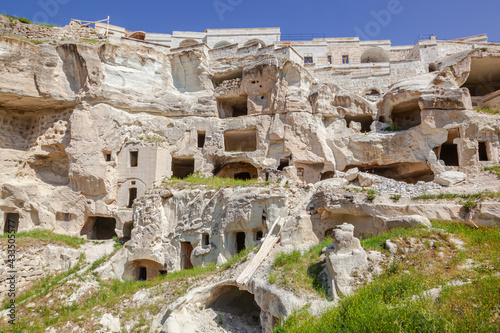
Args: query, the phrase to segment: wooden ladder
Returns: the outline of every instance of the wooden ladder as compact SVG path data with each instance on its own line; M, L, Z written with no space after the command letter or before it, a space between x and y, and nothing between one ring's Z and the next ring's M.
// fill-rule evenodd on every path
M282 228L281 224L283 219L282 217L278 217L271 228L264 240L259 250L236 280L238 285L246 285L264 260L268 255L276 243L279 241Z

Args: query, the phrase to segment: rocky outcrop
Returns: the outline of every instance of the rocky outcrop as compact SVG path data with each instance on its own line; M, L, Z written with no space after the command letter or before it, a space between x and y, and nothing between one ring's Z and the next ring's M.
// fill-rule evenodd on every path
M359 240L353 236L354 226L346 223L335 227L333 234L333 241L331 246L326 248L326 266L331 280L332 292L332 296L335 300L342 296L347 296L353 292L353 275L360 274L360 272L368 267L367 254L361 246Z

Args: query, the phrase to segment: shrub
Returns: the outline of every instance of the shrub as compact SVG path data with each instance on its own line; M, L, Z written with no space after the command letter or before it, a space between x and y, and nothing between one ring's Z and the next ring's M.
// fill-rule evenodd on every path
M477 206L478 203L475 201L470 199L466 200L468 201L463 202L462 201L463 207L466 211L469 211Z
M366 195L366 199L370 201L373 201L376 197L376 195L372 193L370 193Z
M397 201L401 199L401 195L397 194L395 194L390 197L390 198Z
M396 124L393 124L387 127L382 129L384 131L393 132L397 132L401 130Z
M29 19L22 17L18 17L20 18L16 18L21 22L27 24L31 24L31 21Z

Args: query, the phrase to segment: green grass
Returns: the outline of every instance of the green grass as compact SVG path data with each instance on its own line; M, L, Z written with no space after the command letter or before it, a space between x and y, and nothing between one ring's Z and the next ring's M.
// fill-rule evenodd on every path
M31 288L27 291L23 293L16 298L16 305L28 299L35 298L33 297L39 298L44 296L48 294L56 285L60 284L62 280L75 273L79 271L82 267L83 260L83 256L81 256L77 264L72 268L65 272L57 274L52 274L45 277ZM4 304L3 308L7 310L9 303L8 299Z
M382 131L395 132L401 131L401 129L395 124L393 124L389 126L382 129Z
M17 23L17 21L27 24L32 24L47 27L59 27L59 25L50 23L40 22L33 22L28 19L27 18L14 16L3 13L2 15L8 18L10 22L10 26L12 27L16 25Z
M23 41L24 41L37 45L41 44L45 42L45 40L34 40L23 37L10 35L11 34L4 34L6 35L1 35L3 36L16 39Z
M432 239L435 245L406 255L400 259L396 258L383 274L374 278L373 282L362 287L353 295L342 298L338 306L327 311L319 317L314 317L305 308L288 317L283 325L273 329L274 333L291 332L312 332L316 333L331 332L478 332L500 332L500 278L498 274L500 270L500 228L475 228L462 224L455 223L433 222L434 231L416 228L408 229L397 229L361 242L364 247L380 248L384 240L397 238L404 242L407 237L415 238L426 244ZM448 241L450 237L449 232L466 242L466 250L458 250ZM423 292L438 286L445 286L436 301L424 296ZM461 270L457 266L467 258L470 258L482 265L471 269ZM458 280L470 282L460 286L446 286L446 282ZM442 230L446 233L437 234L437 230ZM444 255L436 255L439 251Z
M155 134L151 135L147 134L148 135L141 135L137 137L137 139L148 143L160 143L167 142L167 140L163 137L159 135ZM98 40L97 42L99 42Z
M486 167L481 170L484 171L489 171L491 173L496 174L499 179L500 177L500 166L489 166L491 167Z
M44 332L50 326L59 327L64 323L71 321L80 326L89 325L88 321L101 309L108 309L112 311L122 302L131 298L137 291L149 289L152 295L158 295L167 292L175 298L183 296L196 280L200 280L210 274L215 274L236 266L248 259L248 254L259 249L252 246L236 255L218 268L215 263L204 267L196 267L192 269L179 271L166 274L149 281L118 280L102 281L92 271L106 261L112 254L98 259L76 278L84 280L94 275L100 286L93 290L91 295L86 296L78 300L73 304L68 306L60 301L47 303L47 297L58 297L58 291L65 289L65 293L75 291L74 286L69 283L65 284L63 280L67 277L81 270L83 256L77 266L66 272L60 274L48 276L17 298L18 310L18 320L12 328L14 332ZM139 332L138 328L150 325L141 311L156 315L162 310L163 304L147 304L149 305L131 307L120 311L120 315L124 321L139 321L133 331ZM37 305L33 308L27 309L18 303L27 300ZM8 308L8 302L3 306ZM94 327L92 332L100 327Z
M47 230L41 230L37 229L26 232L21 232L16 234L16 238L28 238L47 241L58 244L72 246L70 247L76 248L85 243L84 239L77 237L57 234ZM0 239L9 237L5 233L4 235L0 235Z
M32 24L35 24L40 26L52 28L53 27L60 27L59 25L51 23L41 22L32 22Z
M441 199L451 200L459 198L462 199L474 199L479 200L487 198L500 198L500 192L482 192L480 193L462 194L450 193L430 194L426 194L412 198L412 200L443 200Z
M500 110L492 109L488 107L487 108L475 107L474 109L477 111L481 112L495 115L500 114Z
M280 285L295 290L300 289L316 293L321 296L327 297L327 282L326 277L323 273L324 265L324 260L320 260L321 253L323 248L332 244L332 238L327 238L320 243L309 248L309 250L302 254L299 250L295 250L290 253L280 253L275 259L273 267L268 279L269 283Z
M256 179L244 180L240 180L229 178L210 177L206 177L197 172L190 175L183 179L173 178L163 181L162 187L169 187L175 185L181 185L192 186L205 185L209 188L215 189L220 188L227 187L262 186L266 186L270 184L270 182L262 182Z
M103 41L98 39L90 38L83 38L79 39L80 44L81 43L85 43L96 44L103 43Z
M370 235L366 236L361 239L361 244L364 249L368 251L369 250L387 251L384 246L385 241L391 239L405 237L428 236L430 233L429 229L421 227L414 227L412 228L395 228L377 235Z

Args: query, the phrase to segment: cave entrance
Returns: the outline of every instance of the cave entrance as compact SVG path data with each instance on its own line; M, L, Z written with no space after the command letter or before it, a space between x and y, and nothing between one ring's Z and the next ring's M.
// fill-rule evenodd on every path
M145 267L139 267L138 270L138 276L137 280L140 281L147 281L147 268Z
M129 188L129 190L128 203L127 208L132 208L134 201L137 197L137 188Z
M224 145L225 151L230 152L249 152L257 150L257 133L255 128L251 130L236 130L228 131L224 132Z
M106 217L95 217L95 221L92 230L92 235L93 235L92 239L101 240L107 240L111 239L116 236L115 227L116 229L116 221L114 218Z
M321 176L320 180L324 180L334 178L335 172L333 171L328 171L324 172Z
M189 242L181 242L181 268L185 270L188 269L192 269L193 267L190 257L193 250L193 245Z
M472 97L481 97L492 93L500 89L500 57L484 57L480 58L471 58L471 62L470 73L466 81L463 86L468 88Z
M162 274L165 270L163 266L159 263L155 261L148 259L140 259L127 263L125 269L125 278L132 277L136 281L149 281L156 278Z
M421 110L418 104L418 99L416 99L401 103L394 107L391 113L391 117L394 124L401 130L406 130L421 124Z
M383 166L372 166L352 165L348 165L344 171L351 169L349 168L357 167L360 171L375 174L380 176L398 181L403 181L411 184L415 184L419 181L429 182L434 180L434 174L427 164L422 162L415 162L413 163L399 163Z
M442 160L447 166L459 166L458 146L454 143L454 139L460 138L459 128L455 128L448 131L448 136L447 140L437 151L438 159Z
M248 325L256 327L260 325L260 317L261 309L257 304L253 295L247 291L241 290L238 287L226 285L218 288L213 294L213 295L207 302L207 307L217 311L227 313L232 315L238 317L236 321L243 321Z
M240 232L236 233L236 249L237 253L239 253L245 249L245 233L243 232Z
M219 114L221 118L225 118L238 117L248 115L248 111L247 104L248 97L244 95L236 97L218 99L218 104Z
M130 240L131 238L131 234L133 227L133 222L128 222L123 225L123 237L121 240L125 242Z
M245 179L254 179L258 178L258 172L256 168L252 165L248 163L242 162L237 162L233 163L229 163L224 165L216 174L216 176L222 178Z
M346 125L349 129L352 121L357 122L361 124L361 132L370 132L370 127L373 121L373 120L371 116L366 116L360 115L362 116L351 116L347 115L343 118L346 120Z
M195 163L194 158L190 157L173 157L172 160L172 175L174 178L183 179L190 175L194 173L194 165Z
M5 218L4 227L4 233L6 233L17 232L19 225L19 214L17 213L7 213Z

